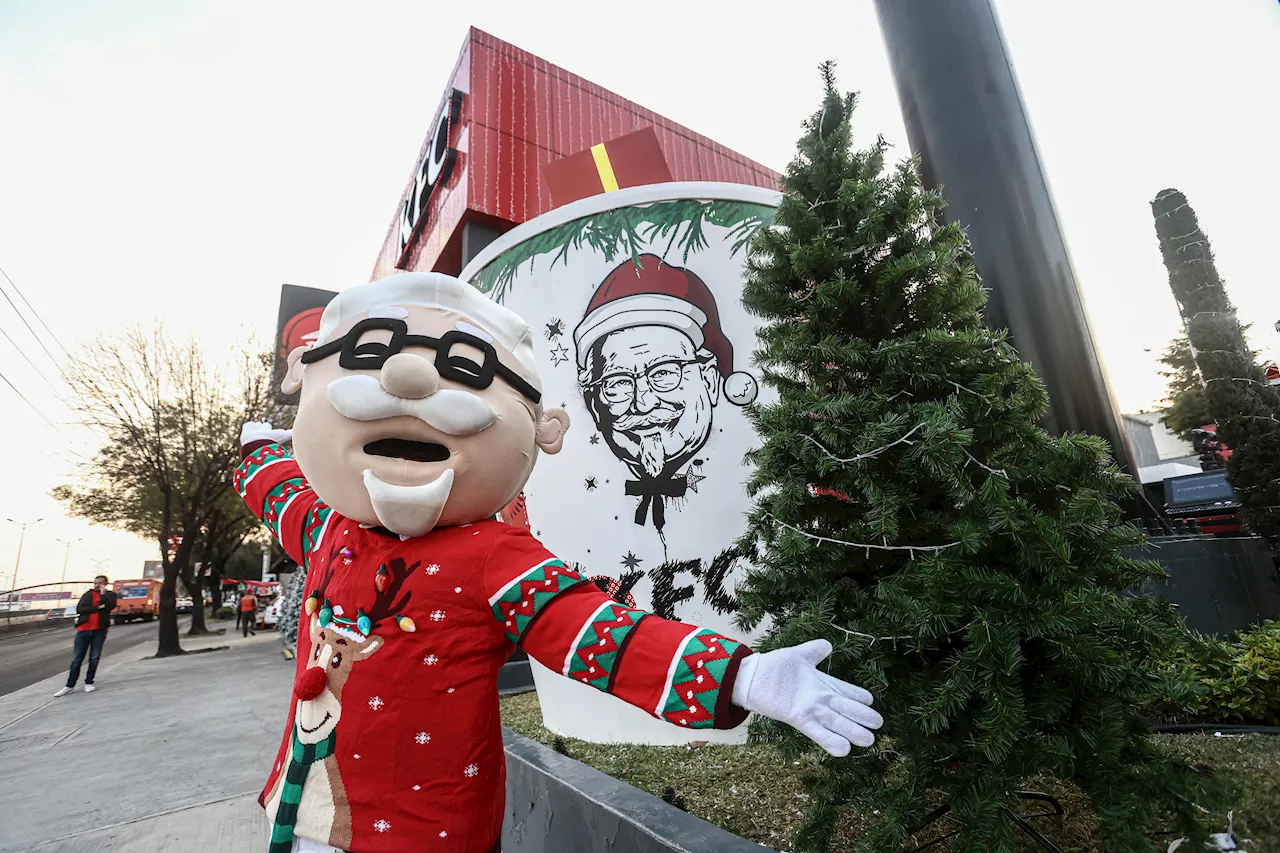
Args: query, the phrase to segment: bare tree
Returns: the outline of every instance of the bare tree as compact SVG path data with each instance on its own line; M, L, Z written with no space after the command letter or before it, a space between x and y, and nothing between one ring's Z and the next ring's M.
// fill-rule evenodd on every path
M239 462L238 433L243 421L261 419L270 404L270 362L260 354L245 348L231 372L210 364L194 339L177 344L160 327L147 331L132 327L118 337L96 341L66 371L73 411L103 439L100 449L84 463L83 483L54 489L54 496L65 503L72 514L156 540L163 567L157 657L182 654L176 611L177 582L179 577L196 602L202 601L203 574L193 570L193 555L216 556L235 524L226 520L227 505L234 496L231 475ZM192 633L205 632L203 610L193 606Z

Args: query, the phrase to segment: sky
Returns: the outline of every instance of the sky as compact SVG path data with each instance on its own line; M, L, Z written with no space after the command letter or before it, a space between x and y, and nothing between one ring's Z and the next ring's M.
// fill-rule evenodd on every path
M227 352L248 334L269 341L283 282L337 290L366 280L469 26L475 25L779 170L790 160L801 122L819 103L817 63L834 58L844 87L862 92L855 128L863 145L882 133L902 158L909 153L893 80L871 0L765 2L750 0L597 5L584 15L580 3L473 0L467 4L306 2L266 0L0 0L0 265L18 289L0 280L19 310L0 297L1 372L40 413L0 381L0 588L8 587L18 550L19 522L44 519L26 530L20 570L21 583L56 582L67 557L69 578L137 576L155 544L66 517L48 491L76 478L76 455L93 451L93 437L71 423L57 367L100 334L160 319L176 336L196 335L209 353ZM1179 326L1153 230L1149 200L1170 185L1186 192L1213 244L1221 273L1258 350L1280 356L1274 236L1280 180L1274 153L1280 137L1280 4L1273 0L1078 0L1069 4L995 0L1105 366L1122 410L1150 409L1164 394L1156 358Z

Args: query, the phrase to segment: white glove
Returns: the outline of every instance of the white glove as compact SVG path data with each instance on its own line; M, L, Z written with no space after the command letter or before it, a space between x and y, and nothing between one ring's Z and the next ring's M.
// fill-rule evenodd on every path
M270 423L248 422L243 425L240 437L240 443L243 447L253 442L265 440L277 443L283 443L291 439L291 430L273 429Z
M883 717L870 707L874 698L866 690L818 671L816 665L831 654L832 644L821 638L796 646L748 656L741 663L733 689L732 700L735 705L792 726L835 757L844 757L851 752L851 743L861 747L870 747L875 739L871 731L883 726Z

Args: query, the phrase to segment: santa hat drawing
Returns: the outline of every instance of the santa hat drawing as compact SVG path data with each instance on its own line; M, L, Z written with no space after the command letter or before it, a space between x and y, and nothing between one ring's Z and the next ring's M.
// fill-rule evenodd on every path
M690 270L669 265L656 255L646 253L635 259L628 258L608 275L597 289L574 333L578 368L584 368L592 345L614 331L637 326L662 326L678 330L689 337L697 349L704 349L715 356L725 398L735 405L746 406L754 401L758 393L758 383L749 373L733 370L733 345L723 333L715 299L705 282Z

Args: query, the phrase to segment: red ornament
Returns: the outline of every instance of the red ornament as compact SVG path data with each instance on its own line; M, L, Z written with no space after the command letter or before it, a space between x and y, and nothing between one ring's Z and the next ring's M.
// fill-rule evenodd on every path
M378 593L385 593L389 586L391 578L390 574L385 566L381 566L377 571L374 582L375 588Z

